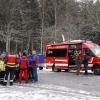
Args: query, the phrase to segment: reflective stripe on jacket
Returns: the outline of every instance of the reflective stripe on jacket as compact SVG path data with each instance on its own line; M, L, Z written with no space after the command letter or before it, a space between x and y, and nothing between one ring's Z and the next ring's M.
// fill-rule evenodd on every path
M16 55L8 55L7 58L7 63L10 64L16 64L17 60L17 59Z
M5 68L4 61L0 60L0 71L5 71Z
M17 61L17 59L16 55L8 55L6 61L6 66L11 67L16 67Z

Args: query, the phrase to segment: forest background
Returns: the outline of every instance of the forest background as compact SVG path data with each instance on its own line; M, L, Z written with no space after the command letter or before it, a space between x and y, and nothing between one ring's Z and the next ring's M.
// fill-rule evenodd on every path
M35 49L39 52L43 53L45 50L45 46L49 43L59 42L63 41L62 37L65 37L65 41L67 41L75 39L86 39L91 40L95 43L100 44L100 1L98 0L72 0L0 0L0 50L1 52L6 51L6 52L10 50L20 51L24 49L31 50Z

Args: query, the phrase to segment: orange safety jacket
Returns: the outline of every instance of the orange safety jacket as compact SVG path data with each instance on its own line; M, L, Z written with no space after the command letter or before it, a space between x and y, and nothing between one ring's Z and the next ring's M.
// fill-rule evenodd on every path
M8 55L6 60L6 64L9 65L16 65L17 63L17 56L15 55Z

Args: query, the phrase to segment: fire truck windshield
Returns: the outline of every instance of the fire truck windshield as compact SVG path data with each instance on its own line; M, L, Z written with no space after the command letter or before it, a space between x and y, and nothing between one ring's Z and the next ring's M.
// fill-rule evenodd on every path
M65 49L48 49L46 53L46 56L49 57L66 57L66 56L67 52L66 54L67 50Z
M100 47L96 48L92 48L93 53L97 56L100 56Z

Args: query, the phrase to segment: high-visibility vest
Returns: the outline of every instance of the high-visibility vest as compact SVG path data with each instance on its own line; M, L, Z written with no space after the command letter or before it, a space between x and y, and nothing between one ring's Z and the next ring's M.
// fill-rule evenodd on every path
M0 71L5 71L5 68L4 61L0 60Z

